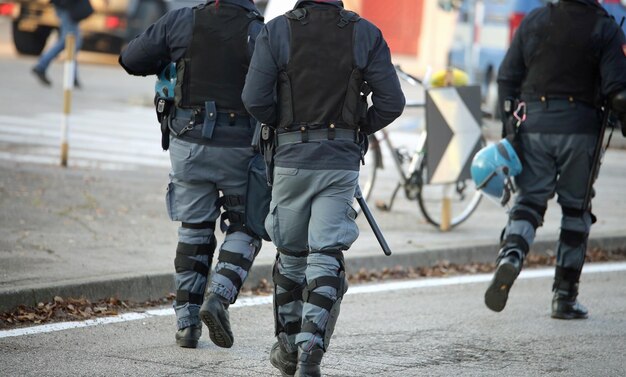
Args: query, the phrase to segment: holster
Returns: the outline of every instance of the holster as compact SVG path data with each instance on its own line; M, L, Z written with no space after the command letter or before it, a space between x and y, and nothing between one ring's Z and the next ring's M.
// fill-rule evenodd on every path
M268 185L272 187L273 179L274 157L276 142L276 129L266 124L260 124L260 134L258 139L259 143L258 147L260 152L263 156L266 167L266 176Z
M522 158L521 151L521 141L519 135L519 127L517 123L519 121L515 118L514 114L520 102L518 99L508 98L504 101L503 111L502 138L506 138L510 142L517 154L520 159Z
M174 100L171 98L167 98L156 96L155 99L155 107L157 118L160 124L160 128L162 136L161 141L162 150L167 151L169 148L169 134L170 136L169 122L171 110L174 103Z

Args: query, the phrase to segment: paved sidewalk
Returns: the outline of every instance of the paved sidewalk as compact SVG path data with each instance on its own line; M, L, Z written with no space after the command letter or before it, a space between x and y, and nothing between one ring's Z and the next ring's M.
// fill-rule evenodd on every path
M67 297L86 297L92 300L114 296L137 301L163 297L173 290L173 262L176 245L177 224L168 220L164 204L167 169L149 169L133 172L119 172L0 162L0 311L9 310L19 304L33 305L41 301L49 301L56 295ZM427 266L444 259L454 263L473 261L490 263L495 258L499 233L506 220L506 213L494 203L484 200L474 215L464 225L444 234L424 222L415 203L398 198L392 212L373 211L393 251L392 257L384 256L365 220L360 216L361 237L346 254L348 270L401 266ZM594 210L599 219L592 229L591 245L611 248L626 247L626 196L623 191L626 186L626 150L610 150L606 155L598 184ZM560 208L551 200L544 225L540 230L533 251L546 252L553 250L559 231ZM265 243L246 283L255 286L261 278L271 280L270 272L275 253L271 243Z

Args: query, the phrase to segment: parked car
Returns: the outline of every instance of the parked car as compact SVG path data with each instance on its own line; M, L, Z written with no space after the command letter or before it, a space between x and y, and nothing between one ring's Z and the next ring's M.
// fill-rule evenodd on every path
M90 0L94 9L94 13L80 24L83 35L83 50L111 53L119 53L126 44L169 10L200 4L206 0ZM39 55L45 46L48 38L53 30L60 26L52 5L46 0L0 0L0 16L7 16L12 18L12 26L13 42L18 53L28 55ZM256 2L261 10L268 0L260 0Z

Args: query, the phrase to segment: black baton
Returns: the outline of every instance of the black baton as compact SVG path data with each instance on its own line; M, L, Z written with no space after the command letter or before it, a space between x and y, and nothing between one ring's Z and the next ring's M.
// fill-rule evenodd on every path
M604 148L603 146L605 133L609 125L611 115L611 111L605 106L601 128L596 143L592 163L592 167L589 178L588 180L583 203L583 210L586 211L591 208L591 197L593 189L593 186L599 174L604 152Z
M355 193L355 197L363 213L367 220L379 243L385 255L391 255L391 251L387 243L366 202L362 195L361 191L359 186L357 185Z

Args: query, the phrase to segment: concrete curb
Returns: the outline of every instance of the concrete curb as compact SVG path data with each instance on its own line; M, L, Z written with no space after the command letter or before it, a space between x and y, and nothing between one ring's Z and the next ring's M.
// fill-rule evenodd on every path
M126 276L103 280L80 281L46 286L35 286L21 289L0 291L0 311L5 312L13 310L19 305L33 306L40 302L50 302L55 296L68 297L83 297L93 301L111 297L138 302L160 299L174 291L174 273L155 273L150 275ZM427 267L444 260L454 264L462 264L472 262L493 263L498 248L498 244L483 244L463 247L445 248L397 254L390 258L383 255L346 257L349 270L353 272L361 269L374 270L404 266ZM589 241L589 248L599 248L608 250L626 249L626 236L614 234L592 236ZM271 283L272 264L267 262L253 265L245 286L255 286L264 279ZM556 240L539 240L532 246L532 252L545 254L555 248Z

